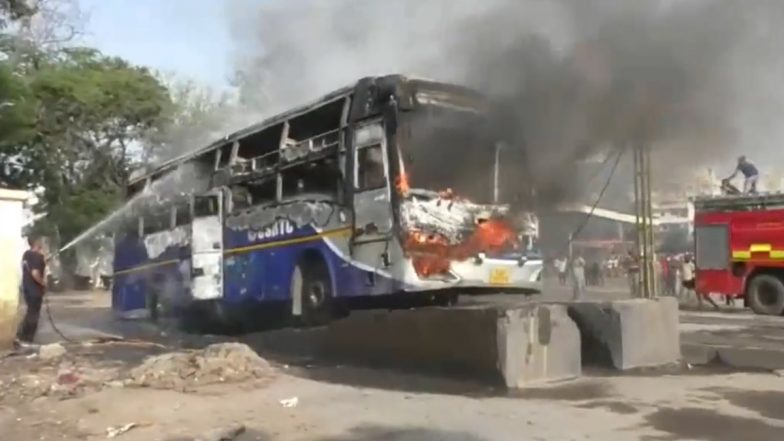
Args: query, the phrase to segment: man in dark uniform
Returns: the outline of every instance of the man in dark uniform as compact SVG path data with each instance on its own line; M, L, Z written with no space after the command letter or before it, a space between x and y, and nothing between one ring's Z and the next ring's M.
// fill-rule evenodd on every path
M733 174L725 180L728 182L735 178L739 172L745 177L743 192L745 194L756 193L756 185L759 178L758 170L752 163L747 160L745 156L738 157L738 164Z
M15 343L18 347L32 344L36 334L44 295L45 295L46 284L44 276L45 272L45 259L42 250L42 244L40 240L31 236L27 239L31 248L25 252L22 258L22 270L23 274L22 285L23 295L26 306L26 312L24 318L19 326Z

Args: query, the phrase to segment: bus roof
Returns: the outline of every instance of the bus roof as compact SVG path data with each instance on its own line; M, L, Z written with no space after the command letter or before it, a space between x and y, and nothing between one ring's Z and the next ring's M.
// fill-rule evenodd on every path
M151 168L145 169L136 175L132 173L128 185L134 185L145 180L149 177L166 172L190 160L246 137L307 112L317 107L350 95L356 87L356 83L335 90L309 103L270 117L252 125L225 136L204 147L162 162ZM479 92L464 86L435 80L403 75L389 75L385 77L396 77L403 81L425 86L434 90L457 92L478 97L483 96ZM370 78L385 78L380 76Z
M202 148L181 155L157 164L154 168L145 170L143 173L137 176L132 176L129 181L129 185L134 185L146 179L151 176L164 172L201 155L219 148L225 145L254 134L265 129L297 116L321 105L349 95L354 86L347 86L336 90L309 103L265 119L260 122L244 128L223 137Z

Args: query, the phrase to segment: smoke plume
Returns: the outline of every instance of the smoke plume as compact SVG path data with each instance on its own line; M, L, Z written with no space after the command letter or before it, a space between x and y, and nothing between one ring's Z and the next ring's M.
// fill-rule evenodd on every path
M778 146L784 138L784 130L778 120L784 104L782 93L784 34L779 25L784 17L784 2L773 0L744 1L728 0L443 0L273 0L262 2L230 1L237 77L244 104L264 116L298 104L367 75L402 73L455 82L472 87L497 100L503 110L496 119L500 130L527 159L520 166L545 194L560 199L582 185L573 172L582 159L639 144L655 147L659 181L677 180L699 168L723 160L732 168L732 155L741 151L759 162L782 158Z

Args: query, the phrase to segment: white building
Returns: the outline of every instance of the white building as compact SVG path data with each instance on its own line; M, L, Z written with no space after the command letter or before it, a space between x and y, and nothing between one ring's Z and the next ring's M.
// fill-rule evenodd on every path
M22 230L26 222L25 203L30 197L30 193L23 191L0 189L0 242L0 348L12 343L16 327L19 293L19 287L21 279L21 256L26 248L26 244L22 234Z

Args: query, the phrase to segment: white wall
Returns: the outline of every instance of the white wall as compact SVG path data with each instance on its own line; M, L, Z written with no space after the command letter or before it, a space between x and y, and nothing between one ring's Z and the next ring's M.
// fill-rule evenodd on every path
M22 192L0 189L0 346L6 345L12 340L16 324L16 315L18 304L18 297L21 274L21 256L26 248L25 240L22 236L22 229L25 222L24 203L26 193Z

